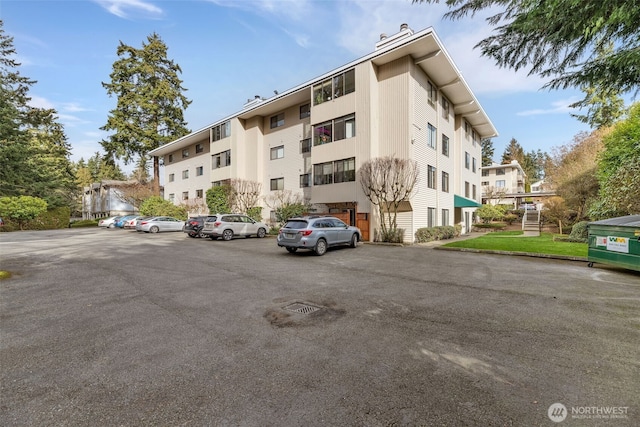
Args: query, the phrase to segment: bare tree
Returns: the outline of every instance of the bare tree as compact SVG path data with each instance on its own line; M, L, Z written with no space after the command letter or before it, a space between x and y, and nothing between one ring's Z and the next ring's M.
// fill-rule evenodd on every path
M387 156L372 159L364 163L359 170L359 180L366 197L379 209L381 231L381 235L385 241L397 234L397 213L401 202L406 201L411 197L418 179L419 171L417 161L410 159L403 159Z
M497 204L500 204L501 200L505 197L506 191L504 187L484 186L483 189L483 196L487 201L491 201L497 198Z
M265 199L265 204L275 212L277 222L282 224L292 217L304 214L309 208L309 204L300 193L295 193L290 190L279 190L270 193Z
M118 199L133 206L137 210L140 206L142 202L155 194L152 183L131 180L133 181L127 181L117 185L117 189L114 193Z
M256 207L260 198L262 184L259 182L241 179L231 179L230 184L231 190L229 199L229 205L235 213L236 212L247 213L250 208Z

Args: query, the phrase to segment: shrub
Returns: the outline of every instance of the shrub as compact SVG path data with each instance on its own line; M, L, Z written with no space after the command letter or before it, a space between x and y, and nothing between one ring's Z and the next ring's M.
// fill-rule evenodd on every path
M492 231L504 230L506 228L506 224L504 223L476 223L473 225L474 229L478 229Z
M504 215L503 220L509 225L511 225L518 219L518 215L512 214L513 213L509 213Z
M0 217L7 218L16 223L21 230L25 229L26 225L47 211L47 202L44 200L36 197L26 196L19 196L15 197L0 197ZM67 216L67 224L68 222L69 216Z
M148 216L170 216L178 219L185 220L187 219L187 212L184 207L175 205L171 202L159 196L153 196L143 201L140 207L140 214Z
M375 230L374 237L374 241L378 242L395 243L403 243L404 229L397 228L392 230L388 229L384 232L378 229Z
M459 225L453 226L441 226L422 228L418 229L415 234L415 239L416 243L423 243L431 241L451 239L460 235L463 226Z
M501 220L504 216L504 211L502 207L492 205L488 204L483 205L475 211L476 215L485 223L489 223L494 220Z
M582 221L573 225L569 237L575 241L588 242L588 221Z

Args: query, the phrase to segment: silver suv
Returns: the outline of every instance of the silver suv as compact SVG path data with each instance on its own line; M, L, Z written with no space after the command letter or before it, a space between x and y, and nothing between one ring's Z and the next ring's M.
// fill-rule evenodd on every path
M305 217L292 218L288 220L284 227L280 229L277 238L277 243L279 247L284 247L291 253L295 252L299 249L304 249L313 250L318 255L324 255L330 246L334 246L347 244L353 248L357 247L357 243L361 240L361 232L359 228L348 225L341 220L337 218L329 216L307 216Z
M200 233L204 237L208 237L215 240L221 236L226 242L236 236L243 236L248 237L254 235L260 238L265 237L267 230L267 225L261 222L258 222L247 216L242 214L216 214L208 217Z

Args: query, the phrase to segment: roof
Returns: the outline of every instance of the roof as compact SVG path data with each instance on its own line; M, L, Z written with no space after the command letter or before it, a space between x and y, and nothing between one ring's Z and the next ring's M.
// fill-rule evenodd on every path
M613 218L592 222L589 223L589 225L600 225L621 226L636 227L640 227L640 215L631 215L627 216Z
M301 104L310 99L310 87L336 74L347 70L361 63L370 61L377 65L385 64L406 56L411 56L416 64L426 71L429 63L428 76L453 105L455 114L463 116L476 130L482 139L498 136L497 130L473 93L432 27L430 27L383 46L373 52L263 101L255 103L249 103L249 107L221 119L149 152L150 156L162 156L188 146L207 136L210 128L235 118L246 119L257 116L269 116L277 113L296 102Z

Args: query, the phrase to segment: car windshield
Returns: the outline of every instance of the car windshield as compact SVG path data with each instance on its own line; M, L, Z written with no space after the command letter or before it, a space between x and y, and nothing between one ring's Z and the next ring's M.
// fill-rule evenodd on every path
M285 228L298 229L303 229L307 227L308 223L306 221L300 220L296 220L298 221L288 221L285 226Z

